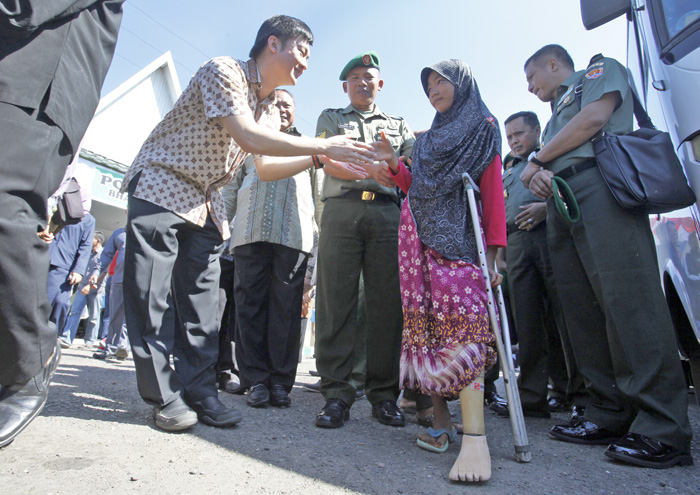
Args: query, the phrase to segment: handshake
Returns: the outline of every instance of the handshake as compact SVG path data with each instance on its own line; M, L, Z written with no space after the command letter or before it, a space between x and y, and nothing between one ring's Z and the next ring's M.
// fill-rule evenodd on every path
M323 154L318 157L324 166L324 171L328 174L339 179L348 180L375 179L380 185L391 188L396 185L392 178L390 171L397 172L399 159L391 144L382 131L382 139L365 146L367 150L373 152L374 160L367 160L351 162L339 161L333 160Z

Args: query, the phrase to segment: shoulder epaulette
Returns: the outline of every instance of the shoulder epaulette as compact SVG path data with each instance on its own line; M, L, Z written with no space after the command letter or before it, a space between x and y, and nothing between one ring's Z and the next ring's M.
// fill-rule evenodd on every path
M593 64L605 58L602 53L601 53L594 55L590 60L588 65L589 67Z

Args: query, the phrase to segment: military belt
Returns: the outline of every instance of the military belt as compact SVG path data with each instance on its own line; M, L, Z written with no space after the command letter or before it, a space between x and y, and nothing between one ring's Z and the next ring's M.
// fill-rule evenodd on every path
M369 191L357 190L351 190L338 197L344 199L353 199L365 201L381 202L385 203L389 202L396 203L396 200L392 197L386 194Z
M590 159L578 164L572 165L554 175L564 180L567 180L577 174L589 169L597 166L597 163L595 159Z

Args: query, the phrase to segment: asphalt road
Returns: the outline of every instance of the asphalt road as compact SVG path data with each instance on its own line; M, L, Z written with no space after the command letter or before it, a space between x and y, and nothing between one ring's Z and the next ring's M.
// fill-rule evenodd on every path
M551 420L525 418L533 461L524 465L513 460L513 440L509 422L486 411L486 428L492 457L493 479L475 486L450 482L446 477L460 447L452 445L445 454L433 454L417 448L414 441L421 429L413 416L407 416L409 423L405 428L387 428L371 418L371 407L365 399L352 406L350 421L340 430L324 430L314 427L313 420L323 403L320 395L304 391L299 384L317 380L308 374L314 360L301 362L290 408L255 409L245 406L245 397L219 393L222 401L243 411L244 421L236 427L222 430L199 424L188 432L171 435L155 428L150 407L141 400L136 389L133 360L106 362L93 359L90 352L75 348L65 351L51 388L49 400L41 415L10 445L0 451L0 494L166 493L171 494L327 494L344 493L387 494L396 493L417 494L474 493L507 495L552 494L700 494L700 467L655 470L622 465L604 458L604 447L575 446L550 439L546 433L553 424L567 420L567 414L555 414ZM695 462L700 466L700 409L691 394L689 412L696 438L692 445ZM453 403L451 408L459 421L459 404Z

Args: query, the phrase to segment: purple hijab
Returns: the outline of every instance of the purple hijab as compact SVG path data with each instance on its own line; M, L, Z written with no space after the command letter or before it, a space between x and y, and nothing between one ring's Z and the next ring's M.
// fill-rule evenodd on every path
M478 185L483 173L501 149L501 137L497 122L482 100L469 66L460 60L446 60L425 68L421 71L421 81L427 96L428 76L433 70L444 77L456 87L452 106L443 114L437 113L429 130L418 138L412 152L412 170L413 178L409 196L410 206L421 241L448 259L477 263L478 256L474 232L471 222L467 195L463 187L462 174L467 172Z

